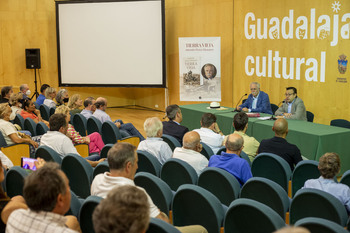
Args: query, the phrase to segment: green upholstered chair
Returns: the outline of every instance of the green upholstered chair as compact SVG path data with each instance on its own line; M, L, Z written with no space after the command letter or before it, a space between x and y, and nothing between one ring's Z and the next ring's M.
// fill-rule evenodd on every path
M312 233L348 233L348 231L344 229L345 228L336 223L325 219L312 217L308 217L298 220L295 224L295 226L300 226L306 228Z
M97 132L101 134L102 124L100 120L93 116L91 116L87 121L87 133L88 135L92 133Z
M16 114L14 121L14 124L16 124L20 126L22 130L23 128L24 130L24 119L20 114Z
M52 161L57 163L61 165L62 163L62 158L59 153L58 153L50 147L44 145L39 147L38 148L35 153L35 158L39 157L43 159L48 162L48 161Z
M36 134L38 135L42 135L48 132L46 131L50 131L49 130L48 126L44 123L42 122L38 122L36 125Z
M70 190L71 194L71 199L70 208L68 212L64 215L73 215L78 218L79 217L79 213L82 205L84 201L84 199L79 199L72 190L71 192Z
M39 108L41 116L44 120L49 121L50 115L50 108L47 106L43 104L42 103Z
M102 149L100 153L100 157L103 158L107 158L108 150L109 152L110 148L115 144L105 144L105 145Z
M11 198L18 195L23 195L23 191L24 179L27 175L28 177L29 172L19 166L15 166L10 169L7 172L5 180L5 183L7 194Z
M170 224L165 222L165 221L155 218L151 218L150 221L149 226L146 232L147 233L180 233L180 231L174 227L174 226Z
M350 188L350 170L347 171L343 174L341 179L340 182L341 183L348 185Z
M102 138L105 144L113 144L119 142L127 142L132 144L137 147L140 141L140 138L135 136L123 136L122 132L119 129L113 122L107 121L102 124L101 132Z
M330 124L332 126L334 126L346 128L350 128L350 122L348 120L342 119L335 119L331 121Z
M203 155L209 160L212 155L214 155L214 153L210 147L206 144L203 142L201 142L202 146L202 151L200 153Z
M76 131L79 132L80 135L84 137L88 135L86 134L87 130L87 120L82 114L78 113L73 115L73 120L72 118L73 125Z
M104 172L108 172L110 171L108 163L108 161L102 161L104 162L100 162L93 170L93 175L92 180L94 179L96 175L106 173Z
M176 147L182 147L180 143L177 139L172 136L165 134L163 134L162 137L163 141L167 143L171 149L173 151L174 151Z
M24 130L28 130L31 134L33 136L37 136L36 129L36 124L33 119L29 118L26 118L24 121Z
M315 179L319 177L320 177L320 173L318 169L318 161L309 160L306 160L299 162L296 166L292 174L292 179L291 177L292 185L292 196L294 196L297 191L303 187L305 182L309 179Z
M86 198L81 207L79 214L79 220L81 229L83 233L93 233L95 232L93 227L92 216L93 212L98 204L100 203L102 199L101 197L94 196L90 196Z
M308 123L309 122L313 122L314 118L314 114L312 112L308 111L306 111L306 115Z
M138 168L137 172L147 172L154 175L159 177L160 175L161 168L162 166L156 157L149 153L149 152L141 150L137 150L138 158Z

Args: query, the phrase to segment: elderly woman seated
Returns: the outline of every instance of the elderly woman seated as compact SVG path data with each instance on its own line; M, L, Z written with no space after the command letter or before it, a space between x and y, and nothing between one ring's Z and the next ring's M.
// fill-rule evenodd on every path
M48 87L47 89L46 87L45 94L45 99L43 103L45 105L50 108L52 108L56 107L56 104L53 99L56 97L56 89L52 87Z
M68 92L66 89L60 89L57 93L56 97L55 98L57 103L57 107L62 105L66 105L64 104L68 103L69 99Z

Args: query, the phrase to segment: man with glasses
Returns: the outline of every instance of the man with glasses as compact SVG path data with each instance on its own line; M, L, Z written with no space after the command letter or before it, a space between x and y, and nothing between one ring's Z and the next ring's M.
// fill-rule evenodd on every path
M272 115L273 114L270 103L268 94L262 91L260 91L260 84L257 82L252 82L250 85L250 89L251 93L248 97L248 98L242 105L238 106L238 110L241 110L245 112L258 112L270 114Z
M307 121L306 113L306 109L304 104L302 100L297 96L297 89L294 87L287 87L286 90L285 96L286 96L285 100L281 107L276 111L275 115L279 118L283 118L301 120Z

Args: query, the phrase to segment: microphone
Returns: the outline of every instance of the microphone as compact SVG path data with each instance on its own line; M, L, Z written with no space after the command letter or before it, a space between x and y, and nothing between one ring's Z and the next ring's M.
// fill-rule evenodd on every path
M270 115L272 116L267 120L276 120L277 119L274 115ZM285 100L282 101L276 106L280 107L280 105L286 102Z
M245 93L239 100L236 106L234 111L232 112L240 112L242 111L237 109L237 108L240 102L244 96L247 96L247 93Z
M285 100L282 101L276 106L280 107L280 105L286 102Z

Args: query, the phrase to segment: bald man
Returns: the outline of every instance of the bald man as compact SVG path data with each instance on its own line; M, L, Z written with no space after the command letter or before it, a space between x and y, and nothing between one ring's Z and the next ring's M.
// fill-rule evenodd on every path
M288 124L287 120L282 118L283 119L277 119L274 124L272 129L275 133L274 137L270 139L265 139L261 141L258 151L258 153L266 152L267 153L272 153L277 155L281 157L287 161L292 171L294 170L294 166L299 162L303 160L302 159L300 151L296 145L288 143L286 139L285 139L288 133Z
M241 188L245 182L252 177L251 169L250 166L246 160L240 157L243 148L244 140L242 136L238 134L232 134L228 136L225 146L226 146L226 152L222 152L221 155L214 155L210 157L209 163L208 167L217 167L227 171L233 175L239 181Z
M174 150L173 157L184 161L191 165L196 171L199 176L203 170L208 166L208 160L205 156L200 153L202 149L202 145L200 143L200 136L197 132L193 131L190 131L185 134L183 138L183 146L182 148L178 147Z

